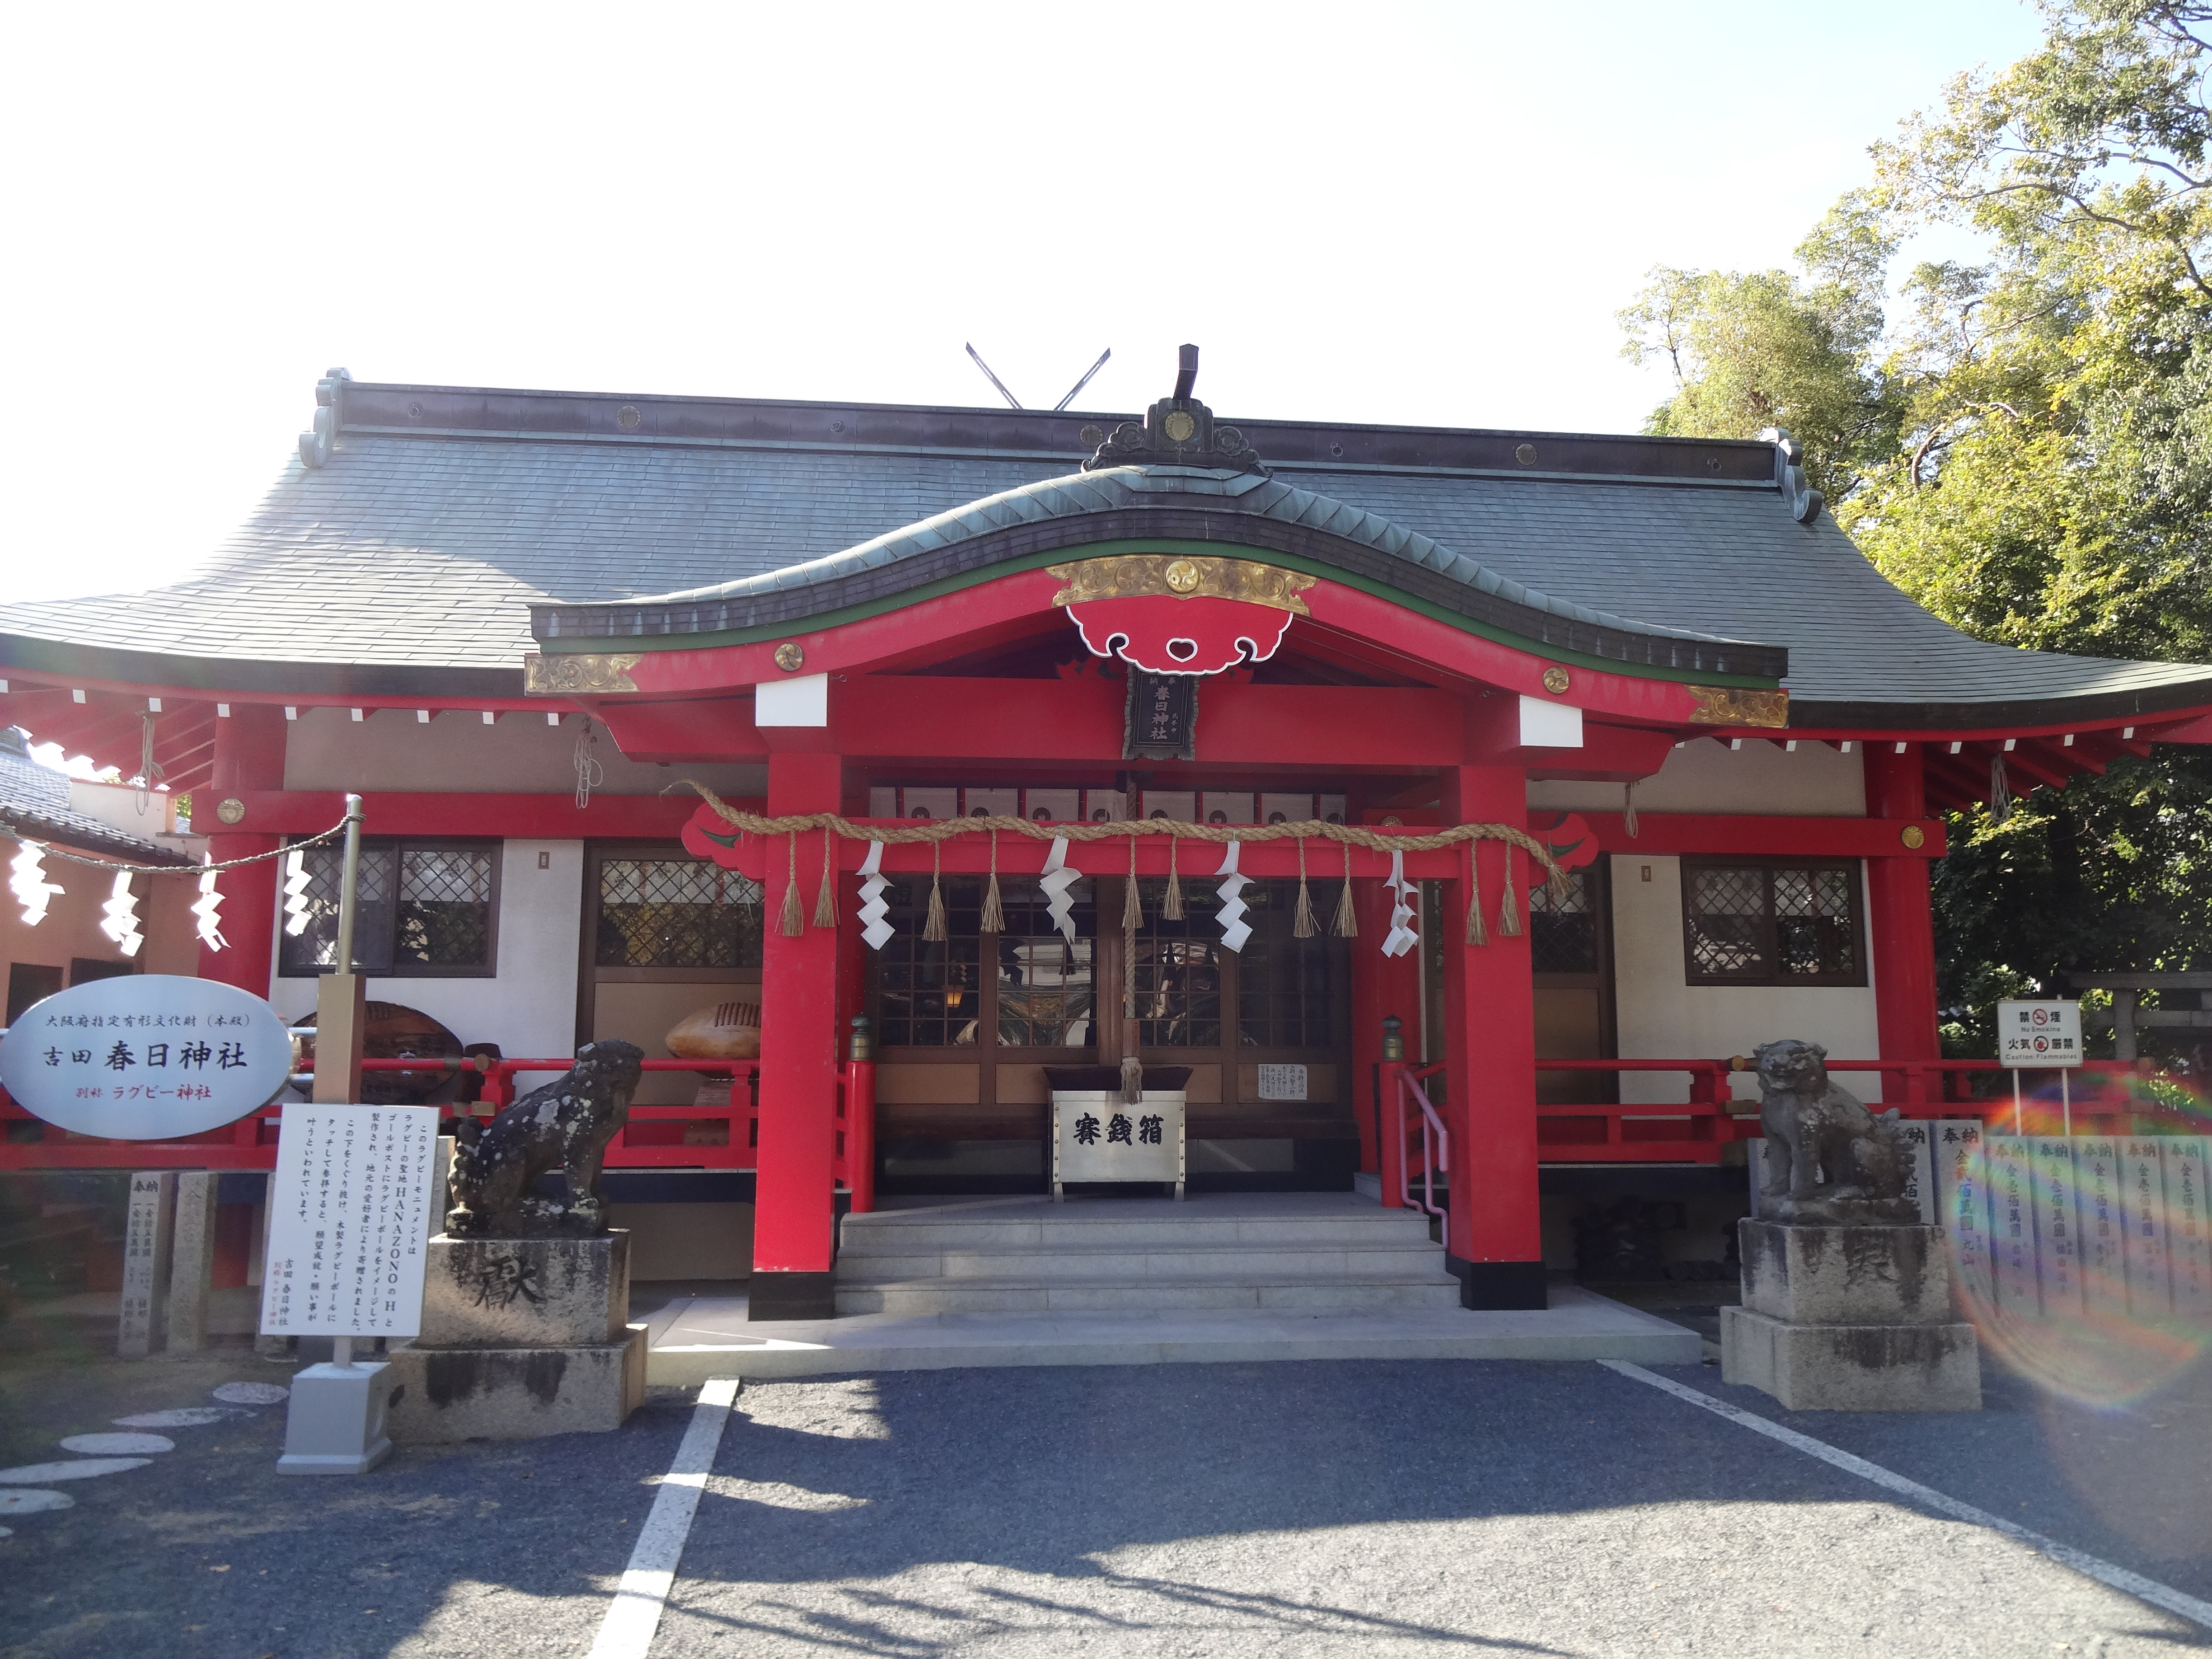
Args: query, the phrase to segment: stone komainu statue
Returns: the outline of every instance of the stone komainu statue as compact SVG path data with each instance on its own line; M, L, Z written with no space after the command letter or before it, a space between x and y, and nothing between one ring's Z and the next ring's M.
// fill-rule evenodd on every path
M632 1096L641 1077L642 1049L624 1041L602 1040L580 1048L574 1067L563 1076L525 1095L456 1145L451 1180L453 1205L446 1219L449 1236L524 1237L598 1235L606 1230L605 1206L598 1190L605 1152L626 1121ZM537 1193L538 1178L556 1170L565 1175L568 1189L565 1201Z
M1766 1139L1767 1170L1759 1206L1763 1218L1834 1224L1917 1223L1918 1206L1904 1196L1911 1172L1910 1151L1898 1133L1895 1108L1878 1117L1853 1096L1831 1080L1824 1064L1826 1051L1817 1043L1787 1039L1759 1045L1753 1052L1762 1092L1760 1117Z

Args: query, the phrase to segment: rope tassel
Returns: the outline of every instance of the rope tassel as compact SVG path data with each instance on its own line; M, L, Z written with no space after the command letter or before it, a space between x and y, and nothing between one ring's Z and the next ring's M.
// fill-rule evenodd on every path
M933 857L933 880L922 935L926 942L944 943L948 937L945 911L941 891L941 843L933 842L932 845Z
M1501 901L1498 931L1502 937L1519 937L1523 931L1516 897L1516 885L1513 874L1513 848L1509 843L1504 849L1504 892Z
M1470 886L1466 931L1466 944L1480 947L1488 944L1488 936L1482 909L1478 842L1469 848Z
M1176 857L1178 842L1176 837L1170 836L1170 866L1161 909L1162 920L1177 921L1184 920L1184 911L1181 897Z
M996 936L1004 931L1004 917L998 877L997 863L998 856L995 829L990 834L990 868L988 883L982 908L979 933Z
M1339 900L1332 922L1332 933L1340 939L1357 937L1357 922L1352 894L1350 863L1350 842L1341 843L1343 857L1344 872Z
M803 933L804 925L797 885L796 866L796 832L788 836L787 878L786 890L781 908L780 930L785 937L798 937Z
M813 915L813 925L818 928L834 928L838 921L833 884L835 836L825 829L823 835L823 856L822 878Z
M1306 860L1303 837L1299 837L1297 843L1299 869L1299 884L1297 896L1292 930L1294 937L1300 939L1314 938L1319 931L1314 914L1307 881Z
M1142 912L1137 871L1137 839L1133 836L1130 840L1129 872L1125 885L1125 900L1122 920L1123 933L1132 940L1142 927Z

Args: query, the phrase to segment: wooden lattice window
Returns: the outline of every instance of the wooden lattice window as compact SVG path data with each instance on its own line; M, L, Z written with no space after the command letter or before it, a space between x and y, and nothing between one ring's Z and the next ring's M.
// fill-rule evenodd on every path
M1859 867L1856 860L1683 860L1682 866L1686 978L1689 983L1858 986L1867 983Z
M1565 898L1553 897L1548 883L1539 884L1528 894L1528 926L1533 973L1590 975L1598 972L1598 939L1593 875L1588 869L1568 872L1568 891Z
M605 856L599 863L599 900L594 949L595 965L617 968L757 968L763 961L763 908L761 885L738 873L691 858Z
M500 843L428 840L363 840L357 877L354 970L380 976L490 976L495 975ZM279 971L287 976L309 976L334 970L344 850L327 842L303 853L308 923L301 933L283 934Z

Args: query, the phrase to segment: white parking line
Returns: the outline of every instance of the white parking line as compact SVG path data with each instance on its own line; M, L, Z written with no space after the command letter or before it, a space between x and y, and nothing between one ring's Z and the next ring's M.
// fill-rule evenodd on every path
M652 1642L740 1383L735 1377L717 1377L703 1383L692 1419L654 1498L615 1596L586 1659L644 1659Z
M1650 1384L1731 1421L1959 1520L1991 1528L2027 1545L2055 1561L2134 1597L2212 1629L2212 1604L2052 1540L2002 1516L1964 1503L1872 1462L1629 1362L1606 1359L1597 1363L1621 1375Z

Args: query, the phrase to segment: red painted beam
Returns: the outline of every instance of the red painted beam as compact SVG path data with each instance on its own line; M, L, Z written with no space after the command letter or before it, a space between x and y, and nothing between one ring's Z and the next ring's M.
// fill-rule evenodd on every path
M1623 814L1580 812L1606 853L1706 855L1796 855L1833 858L1897 857L1939 858L1947 851L1945 824L1940 817L1899 819L1850 817L1673 814L1639 812L1639 835L1632 840L1626 834ZM1904 845L1904 831L1918 827L1923 840L1917 848Z
M478 836L523 839L624 838L673 839L691 817L698 799L687 790L681 794L643 796L594 793L587 807L579 810L569 795L445 793L370 793L364 796L364 833L372 836ZM247 791L237 794L246 811L235 830L270 835L306 835L324 830L343 817L343 796L337 792ZM757 811L757 801L732 803Z

